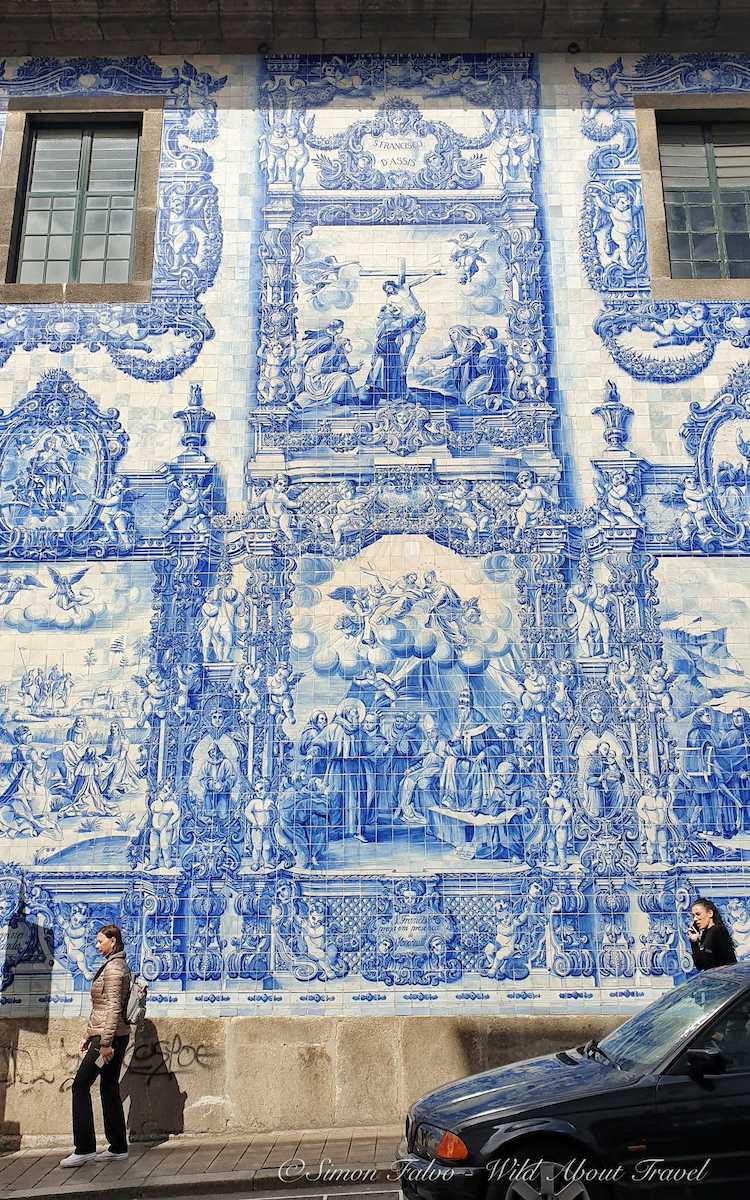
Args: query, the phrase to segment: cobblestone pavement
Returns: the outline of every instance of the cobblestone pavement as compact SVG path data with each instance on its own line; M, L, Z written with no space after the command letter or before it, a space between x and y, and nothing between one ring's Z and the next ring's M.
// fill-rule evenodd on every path
M240 1140L219 1139L177 1139L157 1145L135 1144L127 1161L105 1164L92 1162L76 1169L60 1169L59 1162L67 1150L28 1150L0 1155L0 1200L19 1200L23 1198L96 1197L105 1200L138 1200L149 1197L190 1195L239 1196L272 1192L278 1196L292 1192L300 1200L305 1195L318 1198L344 1188L359 1195L376 1185L387 1186L385 1193L376 1194L378 1200L396 1194L394 1164L401 1132L399 1127L368 1129L344 1129L258 1135Z

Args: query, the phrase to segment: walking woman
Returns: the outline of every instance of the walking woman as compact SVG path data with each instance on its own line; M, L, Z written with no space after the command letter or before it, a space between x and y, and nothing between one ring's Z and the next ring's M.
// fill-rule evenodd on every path
M693 922L688 931L693 959L696 968L700 971L731 964L737 961L732 938L716 905L708 899L698 898L692 905Z
M61 1167L75 1167L92 1160L105 1161L124 1159L128 1154L125 1120L119 1086L119 1076L129 1037L129 1026L124 1018L130 985L130 973L124 951L121 929L110 923L100 929L96 938L96 950L106 959L91 982L92 1010L80 1051L84 1056L77 1071L72 1088L72 1108L74 1151L60 1162ZM99 1075L104 1127L109 1149L97 1154L91 1094L91 1087Z

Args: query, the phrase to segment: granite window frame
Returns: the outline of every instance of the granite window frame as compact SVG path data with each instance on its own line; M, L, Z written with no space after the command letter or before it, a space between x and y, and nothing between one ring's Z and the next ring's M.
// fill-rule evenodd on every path
M83 304L148 303L151 299L164 107L164 97L125 96L120 97L9 99L0 162L0 304ZM73 123L107 122L118 116L140 118L141 128L139 170L135 209L135 224L131 279L126 283L17 283L10 278L15 266L17 241L24 212L27 157L34 122L48 118L63 119L67 114Z
M634 97L635 115L652 297L657 301L689 302L710 300L725 301L747 301L750 296L750 277L727 278L723 277L693 279L672 277L657 125L658 116L679 114L710 120L713 113L720 119L727 120L734 111L750 121L750 95L743 93L717 94L716 93L680 95L645 94Z

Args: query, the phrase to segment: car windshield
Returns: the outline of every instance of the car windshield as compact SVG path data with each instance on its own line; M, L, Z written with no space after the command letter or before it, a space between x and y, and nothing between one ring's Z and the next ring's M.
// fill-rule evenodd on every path
M736 979L723 977L713 972L705 972L666 994L635 1015L601 1041L601 1048L624 1070L646 1070L655 1066L706 1020L714 1014L738 992Z

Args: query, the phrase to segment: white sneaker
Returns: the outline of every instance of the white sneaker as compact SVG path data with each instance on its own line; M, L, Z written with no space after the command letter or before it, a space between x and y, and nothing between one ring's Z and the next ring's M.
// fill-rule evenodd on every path
M130 1156L128 1151L117 1153L113 1152L109 1149L96 1153L94 1157L96 1161L102 1162L117 1161L126 1159Z
M66 1168L76 1167L84 1164L87 1162L95 1160L97 1156L95 1152L84 1154L80 1154L75 1151L60 1161L60 1166Z

